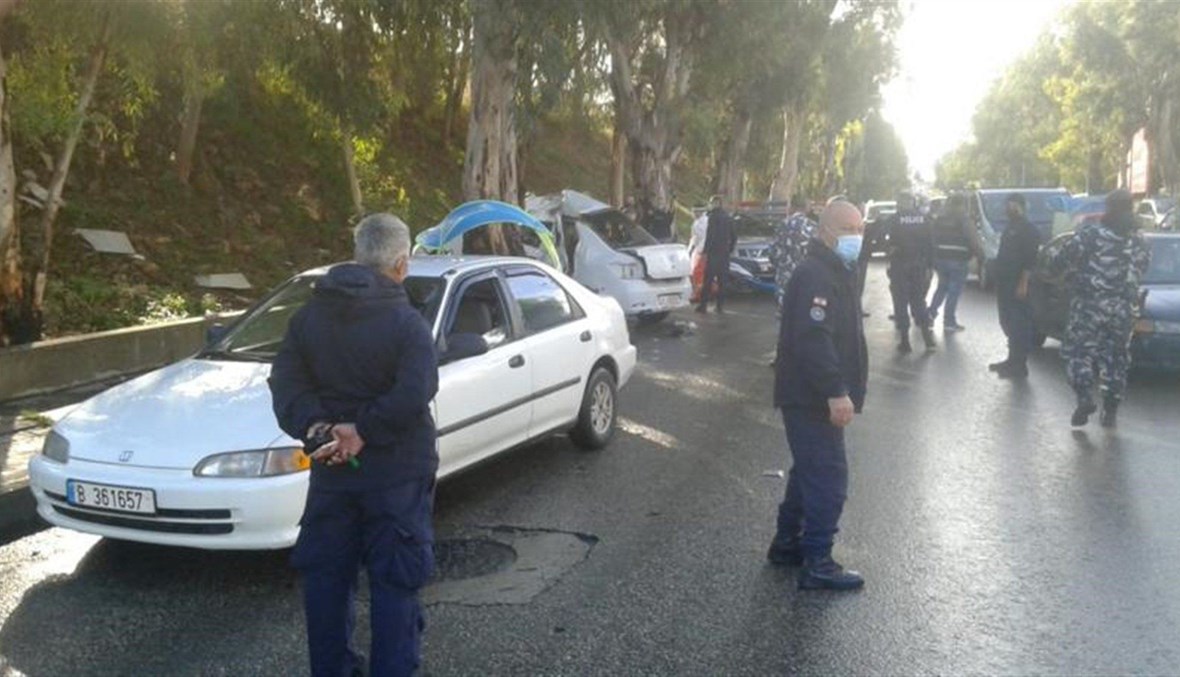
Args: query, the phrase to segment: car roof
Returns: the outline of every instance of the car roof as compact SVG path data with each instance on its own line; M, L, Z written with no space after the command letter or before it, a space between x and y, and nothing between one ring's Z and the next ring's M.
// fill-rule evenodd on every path
M993 194L1026 193L1069 193L1063 188L1049 188L1045 187L1033 188L1026 188L1014 187L1012 188L997 188L979 189L977 192L988 195Z
M443 277L449 275L510 265L534 265L540 263L533 259L524 257L498 256L488 256L418 255L410 256L409 276L418 277ZM333 266L343 262L336 263L305 271L300 275L323 275Z

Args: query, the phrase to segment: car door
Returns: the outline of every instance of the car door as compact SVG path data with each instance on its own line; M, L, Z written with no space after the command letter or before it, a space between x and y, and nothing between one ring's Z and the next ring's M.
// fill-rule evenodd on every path
M444 475L524 441L527 437L531 411L532 363L525 358L525 345L512 320L512 314L499 276L492 271L457 283L457 289L445 308L441 326L441 345L445 348L447 338L457 333L470 333L482 335L490 347L485 354L445 362L439 367L440 387L435 401L440 455L440 475Z
M595 357L595 344L589 322L584 311L558 281L540 269L532 267L518 267L507 271L506 280L513 308L526 335L523 340L531 363L533 410L529 428L531 438L564 426L576 419L589 370Z

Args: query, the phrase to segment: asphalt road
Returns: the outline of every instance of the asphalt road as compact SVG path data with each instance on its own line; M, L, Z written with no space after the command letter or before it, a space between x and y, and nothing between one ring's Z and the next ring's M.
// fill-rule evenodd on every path
M1140 377L1132 385L1117 431L1069 429L1072 401L1054 343L1034 357L1028 383L999 382L984 366L1003 352L991 297L968 288L959 314L968 331L945 338L934 354L894 355L881 267L875 265L867 296L871 373L868 406L849 431L852 485L835 556L867 577L866 589L852 594L796 591L792 571L771 567L763 560L788 460L781 421L769 404L776 319L768 299L737 299L726 316L681 314L697 328L681 336L668 325L634 330L642 365L623 395L621 431L608 450L584 453L559 438L521 449L442 485L437 502L438 531L445 538L477 530L577 534L578 559L526 600L456 601L430 606L424 672L436 675L497 674L1180 674L1180 384L1174 376ZM136 546L50 529L0 546L0 674L300 674L305 668L302 615L295 580L283 553L206 553Z

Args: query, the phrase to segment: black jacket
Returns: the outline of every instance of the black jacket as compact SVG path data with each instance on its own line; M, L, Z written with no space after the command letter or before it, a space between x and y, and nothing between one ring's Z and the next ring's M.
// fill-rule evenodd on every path
M1009 294L1014 292L1023 273L1032 271L1036 266L1039 249L1044 239L1039 229L1025 218L1021 218L1011 219L1002 232L997 256L994 265L995 279L998 293Z
M268 382L272 393L274 411L281 428L295 439L303 439L309 426L318 421L355 423L365 445L358 457L361 467L312 465L312 488L335 489L368 489L389 486L405 480L433 476L438 466L435 428L429 406L438 388L437 358L431 331L421 314L411 306L404 288L370 267L349 263L335 266L317 283L311 300L292 317L282 346L275 359Z
M942 214L935 220L933 225L935 249L935 258L942 259L964 261L970 260L974 253L974 246L968 230L969 222L966 217L949 214Z
M816 239L811 242L808 256L794 271L785 293L777 352L775 394L775 407L813 410L827 419L828 399L848 395L859 413L863 406L866 392L868 363L867 349L863 329L856 268L849 269L823 241Z
M710 259L728 259L736 244L737 238L735 226L733 218L722 209L718 208L707 212L708 218L704 249L706 256Z
M929 220L916 210L898 211L890 217L888 228L890 241L890 265L915 265L929 267L933 265L934 251L934 234Z

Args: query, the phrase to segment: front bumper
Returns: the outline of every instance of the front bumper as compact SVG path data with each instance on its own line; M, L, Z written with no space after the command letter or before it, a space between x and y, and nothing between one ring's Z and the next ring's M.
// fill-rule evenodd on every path
M298 523L305 503L309 476L307 472L268 478L233 479L225 478L196 478L189 470L130 467L76 460L61 464L37 455L29 463L30 487L36 500L38 514L52 525L117 539L172 546L183 546L207 549L254 550L287 548L294 544L299 530ZM150 489L155 492L157 512L154 516L71 506L66 499L66 482L70 479L117 486Z
M1131 345L1132 364L1135 369L1148 369L1172 371L1180 371L1180 334L1148 333L1136 333L1133 338Z

